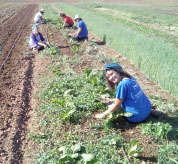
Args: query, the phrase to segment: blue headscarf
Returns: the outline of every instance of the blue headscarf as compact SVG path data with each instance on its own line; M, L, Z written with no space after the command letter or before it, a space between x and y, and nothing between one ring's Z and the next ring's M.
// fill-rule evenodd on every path
M38 25L37 23L33 25L32 28L32 33L36 27L39 27L39 23Z
M103 75L106 79L106 73L104 73L108 70L112 70L110 69L118 71L123 71L122 67L117 63L115 62L111 63L109 63L104 66Z

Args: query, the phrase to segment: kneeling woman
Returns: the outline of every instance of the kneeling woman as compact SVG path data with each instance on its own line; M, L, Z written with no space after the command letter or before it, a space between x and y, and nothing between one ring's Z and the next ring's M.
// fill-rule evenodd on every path
M78 28L77 32L73 35L73 40L75 40L79 41L79 42L84 40L88 40L88 30L86 25L82 19L79 15L76 15L74 20L78 23L77 28Z
M30 48L31 46L32 50L36 50L40 51L47 47L48 45L47 43L40 32L39 31L39 26L38 24L34 24L32 28L32 32L30 36L30 42L29 40Z
M112 112L114 112L119 109L120 106L126 112L132 113L132 116L128 117L126 117L128 121L138 123L136 122L141 122L145 120L150 114L151 110L151 104L149 100L139 85L133 77L123 71L122 67L119 64L115 63L110 63L105 66L104 70L104 74L107 82L108 88L114 90L116 85L117 86L116 93L116 97L115 102L109 109L102 113L95 116L97 118L103 118L105 117Z

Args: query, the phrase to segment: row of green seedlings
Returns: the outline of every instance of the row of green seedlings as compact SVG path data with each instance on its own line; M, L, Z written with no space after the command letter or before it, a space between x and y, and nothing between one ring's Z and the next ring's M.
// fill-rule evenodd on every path
M172 132L172 128L170 124L163 123L157 122L159 123L154 123L150 122L152 123L149 122L148 124L143 124L145 125L140 126L144 134L145 133L150 134L154 136L156 141L160 138L161 140L162 142L162 140L167 138L168 132L169 134L171 130ZM111 127L113 123L113 121L114 119L118 117L117 116L118 114L114 115L111 115L106 119L104 124L106 125L104 126ZM118 115L126 115L122 113L121 113ZM174 107L173 109L175 109ZM171 161L171 158L170 159Z
M111 18L111 15L113 15L113 13L110 14L105 11L101 10L93 10L94 13L95 11L98 15L102 15L101 16L106 18L115 23L117 22L132 28L133 29L139 32L143 32L143 33L148 35L153 36L161 37L167 41L168 41L173 44L177 47L178 45L178 38L174 35L172 35L166 32L167 31L162 31L158 29L151 28L151 26L147 26L139 23L127 20L124 18L116 17L116 16Z
M159 123L157 124L149 123L146 125L142 125L141 128L144 134L145 133L150 134L156 137L154 138L157 140L159 138L164 139L166 138L169 131L171 131L171 126L169 124ZM125 115L124 113L120 113L120 114L113 115L113 114L108 117L105 121L105 123L104 123L106 127L111 127L113 123L113 120L119 116L119 115L121 116ZM59 22L59 27L62 27L62 22L63 21Z
M106 119L105 124L107 127L111 127L112 121L115 119L113 118L118 118L116 117L120 115L121 116L125 115L122 113L121 114L117 115L119 114L115 115L111 115ZM68 112L71 113L71 112L72 111ZM61 21L60 23L62 23ZM65 114L64 113L64 115L65 115ZM64 118L65 118L65 117L64 116Z

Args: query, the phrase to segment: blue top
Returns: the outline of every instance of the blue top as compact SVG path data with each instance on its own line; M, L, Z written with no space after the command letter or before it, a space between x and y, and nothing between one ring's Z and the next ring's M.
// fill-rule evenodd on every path
M144 120L149 116L151 109L151 104L149 100L139 85L134 78L129 78L131 79L124 79L118 84L117 89L116 98L118 99L122 99L123 101L122 105L121 106L125 112L129 112L133 114L132 116L128 117L127 116L128 121L133 122L140 122Z
M81 20L78 22L78 28L82 28L82 30L78 36L80 38L88 37L88 32L86 24Z
M42 41L46 41L45 40L40 32L39 31L37 35L36 35L32 33L30 36L30 40L29 43L31 48L33 48L37 46L38 46L38 42L40 41L44 42Z

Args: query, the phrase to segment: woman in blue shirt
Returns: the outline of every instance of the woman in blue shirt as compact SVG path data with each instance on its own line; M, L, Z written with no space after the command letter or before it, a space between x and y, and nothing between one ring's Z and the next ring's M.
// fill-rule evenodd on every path
M107 84L109 89L114 90L117 85L116 93L116 97L115 102L109 109L102 113L95 116L97 118L103 118L110 114L111 112L115 112L120 106L126 112L132 113L132 116L128 117L127 118L128 121L133 122L141 122L145 120L150 114L151 110L151 104L149 100L139 85L134 78L125 72L124 72L122 68L119 64L115 63L110 63L105 66L104 70L104 74L106 78Z
M79 15L76 15L74 20L79 23L78 24L78 26L77 24L78 29L76 33L73 35L73 39L79 41L81 41L87 39L88 41L88 32L87 27L83 20L82 19Z

